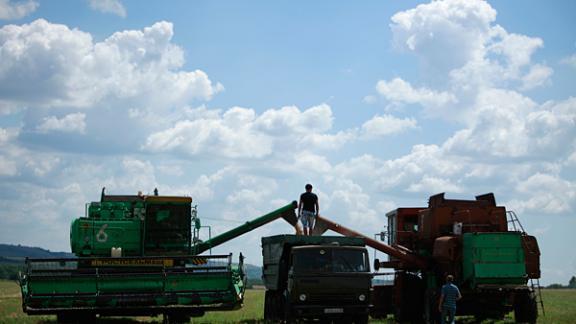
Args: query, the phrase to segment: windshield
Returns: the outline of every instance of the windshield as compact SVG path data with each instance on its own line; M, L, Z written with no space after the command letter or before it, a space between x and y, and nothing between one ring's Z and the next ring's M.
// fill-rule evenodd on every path
M293 256L293 261L294 271L299 272L364 272L369 271L367 260L366 251L358 249L325 248L309 249L295 250Z

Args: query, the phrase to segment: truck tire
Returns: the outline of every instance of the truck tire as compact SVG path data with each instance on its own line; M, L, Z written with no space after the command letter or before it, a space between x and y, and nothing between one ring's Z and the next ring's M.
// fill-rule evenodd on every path
M514 303L514 307L515 323L536 323L538 312L536 298L533 292L526 291L517 294Z
M267 290L265 293L264 318L264 320L268 322L279 321L283 320L285 317L285 301L284 297L281 293L277 291Z
M277 306L276 295L274 291L267 290L265 293L264 317L264 320L268 322L278 320L280 319L278 315Z
M354 322L356 324L367 324L369 321L369 315L367 314L363 315L359 315L355 317Z

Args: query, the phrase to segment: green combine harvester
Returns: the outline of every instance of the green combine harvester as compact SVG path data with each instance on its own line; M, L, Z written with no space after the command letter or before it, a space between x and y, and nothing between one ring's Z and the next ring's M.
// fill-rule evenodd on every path
M201 316L208 310L233 310L242 307L245 287L245 277L242 254L237 264L232 263L232 255L199 255L210 249L281 217L294 226L297 221L294 202L206 241L199 240L200 223L190 197L178 196L106 195L103 188L100 202L88 203L85 216L72 221L70 234L71 250L78 258L48 259L27 259L24 272L20 276L24 312L30 315L56 314L59 322L89 322L100 316L164 316L164 323L188 322L192 316Z

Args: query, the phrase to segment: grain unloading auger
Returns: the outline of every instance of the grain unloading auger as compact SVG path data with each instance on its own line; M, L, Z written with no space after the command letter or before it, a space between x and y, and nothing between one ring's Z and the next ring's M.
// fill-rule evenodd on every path
M514 311L516 322L535 323L538 315L538 301L542 307L537 281L540 277L540 253L536 238L527 234L520 225L515 214L496 204L495 196L491 193L477 196L475 200L465 200L445 199L443 193L429 197L428 207L398 208L386 214L388 221L388 245L319 216L312 234L318 235L329 229L346 236L361 237L370 246L390 256L388 263L375 260L375 268L394 268L394 286L373 286L373 316L383 316L392 313L398 322L434 322L439 320L438 303L439 290L447 274L452 274L464 297L458 304L457 315L473 315L479 320L487 318L495 319L504 317L509 312Z
M399 261L395 263L395 266L399 268L418 269L424 269L428 267L428 260L417 255L413 252L403 247L396 247L388 245L364 235L342 225L320 216L317 216L315 224L311 235L321 235L328 230L330 230L348 237L358 237L363 238L366 244L367 245L377 250L394 257Z
M90 321L98 315L109 316L164 315L167 322L188 322L190 316L200 316L211 310L231 310L241 307L244 295L245 281L242 255L238 264L232 263L232 255L199 255L206 251L277 219L282 218L296 227L295 202L247 222L229 231L203 242L197 236L200 226L190 197L175 196L105 195L103 190L100 202L93 202L87 205L86 216L72 221L70 236L72 251L78 258L54 259L27 259L25 269L20 278L24 312L31 314L56 314L59 321Z

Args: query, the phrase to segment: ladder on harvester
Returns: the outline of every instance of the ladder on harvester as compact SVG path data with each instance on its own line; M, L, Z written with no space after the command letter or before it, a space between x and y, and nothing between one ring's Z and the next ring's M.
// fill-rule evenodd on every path
M541 291L541 287L539 281L539 279L530 279L530 284L533 292L534 291L536 295L536 302L541 305L540 306L542 310L542 315L545 316L545 311L542 296Z
M530 285L532 290L536 296L536 302L541 305L542 313L545 317L545 313L544 306L541 292L541 288L538 277L535 279L530 279ZM515 212L513 211L507 211L508 224L511 224L511 228L515 231L520 232L525 235L526 233ZM524 245L524 241L523 242Z
M526 234L526 233L515 212L513 211L507 211L508 220L508 224L510 224L514 231L516 231Z

